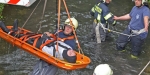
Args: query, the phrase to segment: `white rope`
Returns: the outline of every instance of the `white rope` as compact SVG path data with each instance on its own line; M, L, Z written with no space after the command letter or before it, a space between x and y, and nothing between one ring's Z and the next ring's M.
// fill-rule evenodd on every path
M47 0L45 0L43 11L41 19L42 20L44 15L47 2ZM41 32L41 26L42 22L40 22L40 26L37 32L37 34L40 30Z
M138 75L141 75L142 73L150 63L150 60L147 64Z
M25 22L21 28L23 28L26 24L27 22L30 18L37 7L41 1L42 0L40 0L32 12Z
M104 30L105 30L119 34L131 37L132 36L137 36L135 35L130 34L132 35L130 35L122 33L112 30L109 29L104 27L105 26L101 23L97 23L99 24L100 24L100 25L103 29Z
M97 43L101 43L101 39L99 29L100 25L98 23L96 27L95 26L95 31L96 35Z

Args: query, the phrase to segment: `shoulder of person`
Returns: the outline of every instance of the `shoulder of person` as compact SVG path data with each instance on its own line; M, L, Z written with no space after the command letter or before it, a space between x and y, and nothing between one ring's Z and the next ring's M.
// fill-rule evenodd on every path
M108 10L109 9L108 6L103 3L102 3L98 6L103 10Z

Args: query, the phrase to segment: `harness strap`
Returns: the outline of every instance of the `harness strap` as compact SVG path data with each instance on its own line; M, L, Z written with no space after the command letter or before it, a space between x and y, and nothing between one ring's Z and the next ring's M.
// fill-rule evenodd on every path
M25 42L31 38L34 38L41 37L42 34L37 34L39 35L36 35L29 37L23 40L25 41Z
M43 47L49 44L55 43L54 42L55 40L50 39L52 40L47 40L45 43L41 44L40 49L41 51Z
M55 44L54 42L52 46L54 47L53 50L53 55L55 58L56 54L55 56L56 51Z
M65 49L69 49L69 48L65 46L60 44L59 42L58 44L59 46L65 48Z
M66 38L58 38L58 40L64 42L66 40L70 40L76 38L74 36L70 36Z
M40 37L39 37L35 38L35 39L33 43L33 46L36 47L36 44L38 40Z
M36 34L26 34L24 35L19 38L21 40L23 40L28 39L26 38L34 35Z

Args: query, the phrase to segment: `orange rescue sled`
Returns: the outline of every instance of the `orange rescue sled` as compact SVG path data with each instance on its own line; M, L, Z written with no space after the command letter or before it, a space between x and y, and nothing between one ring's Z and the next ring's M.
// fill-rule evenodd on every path
M72 70L84 68L91 62L89 58L86 56L77 52L76 51L77 59L76 63L69 63L65 61L61 60L58 59L44 52L41 52L43 51L39 49L35 47L34 47L31 45L23 41L18 38L12 36L6 33L1 29L0 30L0 37L10 43L30 53L33 55L34 55L43 60L47 62L48 63L52 64L60 68L67 70ZM24 29L18 28L20 29L24 32L26 33L27 32L31 32L31 31ZM11 26L7 26L7 28L11 29L13 27Z

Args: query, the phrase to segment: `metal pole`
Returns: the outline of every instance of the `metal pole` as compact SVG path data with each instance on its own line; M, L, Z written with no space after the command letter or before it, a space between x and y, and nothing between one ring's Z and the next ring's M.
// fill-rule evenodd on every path
M141 74L150 63L150 60L147 64L138 75L142 75Z

